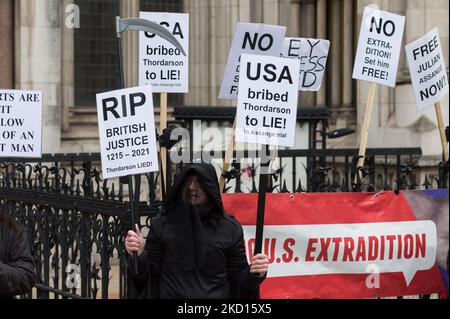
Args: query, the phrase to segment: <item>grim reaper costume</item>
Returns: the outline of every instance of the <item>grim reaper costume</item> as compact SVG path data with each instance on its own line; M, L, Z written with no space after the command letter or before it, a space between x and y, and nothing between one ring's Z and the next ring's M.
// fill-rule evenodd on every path
M152 218L144 252L138 259L138 274L134 273L132 257L128 256L129 298L193 299L254 299L259 297L259 286L265 277L258 277L250 272L250 268L246 258L242 226L235 218L227 214L224 210L215 170L213 166L208 164L195 164L183 169L177 177L172 190L167 199L164 212ZM182 199L186 178L192 175L196 175L210 202L195 207L185 203Z

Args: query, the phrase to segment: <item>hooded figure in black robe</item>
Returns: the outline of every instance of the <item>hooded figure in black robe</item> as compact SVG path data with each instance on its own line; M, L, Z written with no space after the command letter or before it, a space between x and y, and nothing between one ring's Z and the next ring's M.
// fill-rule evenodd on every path
M128 298L196 299L254 299L259 298L259 286L264 279L250 272L250 268L246 258L242 227L238 221L224 211L215 170L213 166L208 164L194 164L183 169L176 179L172 190L167 199L164 212L152 218L150 227L143 254L138 257L138 274L134 273L133 260L128 255ZM201 187L209 199L204 205L192 205L184 199L188 188L186 180L193 175L197 176Z

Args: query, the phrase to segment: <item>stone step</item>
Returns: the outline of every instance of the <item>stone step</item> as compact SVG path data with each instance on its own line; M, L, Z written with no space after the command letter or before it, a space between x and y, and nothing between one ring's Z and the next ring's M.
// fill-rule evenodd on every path
M97 122L98 123L96 110L92 108L86 109L88 108L83 109L79 108L74 109L70 115L69 122L70 126L75 125L80 125L91 124L97 126ZM155 109L155 115L154 113L156 127L158 127L160 118L159 109ZM169 116L173 112L173 108L168 108L168 121L173 120L173 117Z
M70 117L69 122L70 127L78 125L87 125L89 124L94 126L97 127L98 121L96 113L95 115L84 115L80 116L80 115ZM155 123L156 127L159 127L159 124L160 118L159 114L155 114ZM168 117L168 121L172 120L172 118Z
M67 132L63 132L62 135L62 140L86 139L99 139L99 135L98 130L88 129L82 127L78 127L75 129L71 130Z
M97 111L95 107L73 107L72 109L71 107L70 113L73 115L81 115L92 114L96 115L97 113ZM159 107L155 107L154 110L155 115L158 114L159 114ZM172 107L168 107L168 113L170 114L173 112L174 108Z
M74 140L62 140L61 145L61 152L64 153L96 153L100 152L99 140L97 139L90 139L92 140L84 139L86 140L81 139L78 139Z

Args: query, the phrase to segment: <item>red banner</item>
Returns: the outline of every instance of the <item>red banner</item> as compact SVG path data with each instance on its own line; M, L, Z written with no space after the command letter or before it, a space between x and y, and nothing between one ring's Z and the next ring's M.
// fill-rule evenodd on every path
M261 287L261 298L370 298L440 293L445 290L439 271L435 265L436 245L436 235L435 224L431 222L416 222L416 217L404 196L388 192L378 194L360 193L295 194L267 194L263 253L267 254L271 262L268 277ZM223 194L224 209L239 220L244 228L247 252L251 256L254 243L254 225L256 224L257 194ZM369 266L379 267L380 271L372 271Z

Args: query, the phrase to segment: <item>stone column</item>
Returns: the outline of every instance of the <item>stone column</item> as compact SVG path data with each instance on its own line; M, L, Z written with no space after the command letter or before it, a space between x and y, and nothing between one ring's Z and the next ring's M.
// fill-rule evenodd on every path
M301 32L300 27L300 23L301 15L300 17L301 6L299 1L284 0L280 0L280 20L279 24L285 26L288 28L287 32L287 36L292 37L299 37Z
M304 2L301 6L301 19L300 23L301 27L301 36L311 38L316 38L317 23L316 22L317 16L315 8L316 4ZM300 97L300 105L304 107L312 107L316 105L316 92L311 92L304 91L299 93Z
M189 20L190 24L189 31L189 91L185 96L185 104L191 106L197 106L201 105L201 96L209 97L209 93L203 86L202 82L204 78L202 74L204 67L207 63L211 63L211 59L207 60L204 59L205 53L208 55L211 49L209 39L205 37L203 32L207 31L210 19L216 19L215 12L213 7L209 7L205 9L206 1L196 0L183 0L184 12L189 13ZM202 125L201 121L194 121L193 126L193 144L189 147L195 151L201 150L201 139Z
M13 9L14 5L12 0L0 0L0 57L1 55L0 64L0 88L13 88L13 57L14 51L13 46L14 42L13 23Z
M317 32L316 37L322 39L327 39L327 5L326 0L317 0L317 19L316 24ZM321 88L316 94L316 105L325 106L326 104L327 81L325 75L322 82ZM329 68L328 64L329 60L327 60L327 69ZM332 42L330 45L334 45Z
M263 23L264 19L264 7L261 3L265 0L250 0L250 2L251 14L250 19L252 23Z
M123 34L122 44L123 52L124 77L125 87L133 87L138 85L138 59L139 49L138 45L139 41L139 32L131 31L133 32L127 32ZM139 16L139 0L120 0L120 12L121 18L131 18Z
M406 50L402 49L400 54L399 67L398 66L397 81L402 82L409 80L409 72L406 57L405 51ZM392 1L389 8L387 9L388 11L402 16L406 16L406 12L407 6L410 1L404 0L398 0L396 1ZM403 45L407 45L405 44L409 41L406 39L408 31L410 27L408 24L415 23L414 19L408 18L406 20L403 41Z
M261 4L257 4L263 6L263 20L265 24L267 24L278 25L279 21L279 5L278 0L263 0Z
M352 88L353 84L352 80L353 62L353 36L352 38L353 30L353 21L352 17L353 11L351 2L347 1L343 1L343 19L342 23L343 27L343 41L342 48L343 52L342 67L342 72L343 80L342 89L343 101L344 107L351 105L352 101L353 90Z
M250 1L224 0L211 1L195 0L188 0L184 2L185 7L185 11L190 13L190 75L190 89L185 100L187 105L212 106L230 106L235 103L230 100L219 100L218 96L224 73L233 34L237 21L249 21L250 9Z
M213 4L208 7L208 13L210 24L209 30L211 35L208 39L209 44L208 47L209 59L208 63L209 77L209 83L211 87L208 90L208 101L212 106L217 98L218 92L219 91L222 79L220 75L224 73L219 71L220 70L225 69L226 62L226 58L222 58L227 54L219 51L222 51L217 49L217 45L223 42L224 37L218 34L224 32L225 25L221 24L217 26L217 21L223 22L225 20L219 18L221 10L217 9Z
M200 29L198 34L200 38L199 42L200 46L198 51L199 57L198 55L199 62L197 70L194 70L194 72L199 72L199 96L198 105L206 106L209 104L209 100L208 91L211 87L209 81L208 62L210 58L210 54L208 48L209 36L216 36L210 34L210 24L216 22L208 20L208 8L210 4L209 2L201 1L198 5L199 15L199 21L198 21ZM219 5L218 11L224 14L224 9L223 5ZM222 1L215 1L215 3L220 2Z
M342 103L342 75L341 71L342 51L342 40L343 36L341 32L341 15L339 14L341 6L340 0L334 0L328 3L328 5L331 6L331 12L336 13L329 17L328 17L331 28L329 35L332 42L331 43L329 55L329 63L327 68L331 75L332 79L331 83L329 82L331 86L331 90L328 92L331 92L331 101L330 105L329 105L332 109L341 105Z
M240 0L239 3L239 21L242 22L251 22L251 0Z
M69 125L70 109L75 105L74 88L75 83L74 76L74 57L75 53L74 38L74 29L72 25L64 25L68 22L71 23L76 21L72 21L68 15L69 14L79 14L79 10L75 8L71 8L78 11L65 10L71 5L73 5L74 0L63 0L62 3L63 4L62 11L66 13L61 15L62 33L62 51L61 62L62 82L61 86L62 114L62 126L64 131L69 131ZM66 21L67 18L71 21Z
M43 91L43 129L42 142L44 153L54 153L60 151L61 141L61 46L61 0L38 0L34 1L22 0L16 0L15 15L15 39L15 85L17 89L39 90Z
M359 147L361 135L367 103L370 83L363 81L355 80L357 88L357 96L356 100L357 106L357 133L356 131L357 139L357 144L353 147ZM377 5L383 10L388 10L382 7L382 0L357 0L357 11L356 26L357 34L356 41L358 41L360 32L364 7L372 4ZM377 111L379 108L379 97L381 88L378 86L374 104L373 118L372 118L369 136L368 147L375 147L373 136L375 135L377 136L377 140L381 140L380 136L376 132L377 115ZM386 144L385 147L389 147ZM358 45L358 42L355 43Z
M354 33L354 20L353 16L354 8L352 1L341 1L340 6L341 17L339 22L341 33L338 37L340 39L331 38L331 48L335 47L333 51L337 50L342 53L339 59L339 70L337 75L336 73L337 65L332 70L333 82L340 81L341 85L331 84L333 87L332 112L330 124L332 128L339 128L354 127L356 120L356 107L353 103L353 82L352 75L354 60L353 53ZM356 143L356 133L336 140L329 140L329 147L355 147ZM324 105L325 98L320 95L326 92L322 90L318 95L318 105Z

